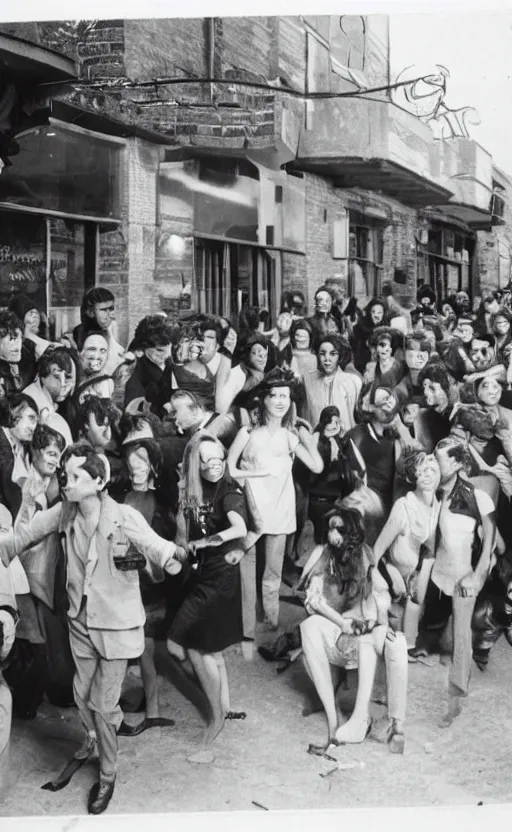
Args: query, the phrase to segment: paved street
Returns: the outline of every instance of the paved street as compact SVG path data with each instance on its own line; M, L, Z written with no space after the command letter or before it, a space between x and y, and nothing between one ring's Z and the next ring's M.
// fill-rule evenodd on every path
M202 723L198 712L167 680L162 683L163 714L176 718L175 728L151 730L136 738L121 738L118 785L108 813L250 810L261 811L254 802L269 809L306 809L426 805L473 805L512 801L509 766L512 731L510 726L511 650L503 638L496 647L486 675L474 668L470 694L464 713L449 730L436 727L444 709L448 668L432 658L432 666L410 665L409 706L405 756L392 756L384 745L369 738L363 745L339 749L333 753L341 762L361 765L321 778L334 764L306 754L308 743L323 741L325 730L323 714L302 717L304 703L311 700L311 690L299 662L281 674L257 655L251 664L245 661L237 648L227 652L233 707L247 710L246 721L228 722L217 743L215 763L208 766L190 765L186 759L192 745L201 737ZM0 812L1 816L47 814L85 814L86 796L97 774L92 764L81 770L66 789L54 794L39 787L56 774L75 750L80 732L75 710L60 712L46 705L34 722L14 724L12 747L12 786ZM284 603L284 623L291 625L302 616L300 608ZM140 683L132 676L131 686Z

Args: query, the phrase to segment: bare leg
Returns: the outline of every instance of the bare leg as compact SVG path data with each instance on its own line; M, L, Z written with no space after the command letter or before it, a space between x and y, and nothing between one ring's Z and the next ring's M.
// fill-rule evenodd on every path
M203 654L195 650L189 649L189 655L190 659L207 697L212 713L212 719L207 727L204 738L204 744L207 748L211 745L224 726L224 714L221 699L221 692L222 686L221 675L217 661L217 654Z
M338 743L359 743L365 740L369 725L369 710L377 663L377 651L372 634L367 635L359 637L358 642L358 686L355 707L350 719L336 731L335 738Z
M319 624L322 620L321 616L313 615L300 624L304 658L304 662L307 672L314 684L326 714L328 731L328 742L334 739L338 723L338 716L336 708L335 695L330 670L330 664L324 649L322 636L319 631Z
M224 657L222 653L219 653L215 655L219 671L221 685L220 694L221 707L224 715L231 710L230 695L227 671Z

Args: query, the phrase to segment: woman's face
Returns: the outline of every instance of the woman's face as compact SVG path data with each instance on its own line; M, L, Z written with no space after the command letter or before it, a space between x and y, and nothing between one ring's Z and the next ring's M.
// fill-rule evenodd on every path
M440 482L440 470L439 465L436 459L433 455L428 455L418 464L415 471L416 479L416 487L428 491L436 491Z
M340 435L342 429L340 417L335 415L328 424L324 427L324 436L327 438L335 437Z
M332 297L328 292L322 291L317 293L315 297L315 301L316 311L320 314L326 314L330 313L332 306Z
M151 467L147 450L146 448L139 448L130 452L127 459L127 463L132 484L137 485L142 485L147 483L150 478L151 472Z
M447 318L456 318L455 313L451 305L447 303L445 303L442 307L442 315Z
M510 323L506 317L502 315L498 315L495 319L494 324L494 330L495 334L499 336L503 336L507 335L510 331Z
M213 442L203 442L200 447L199 456L200 454L200 468L202 478L210 482L215 483L219 481L224 474L225 469L224 450Z
M29 332L33 334L37 334L39 330L41 319L40 314L37 309L32 309L27 312L24 317L24 324L25 332Z
M297 329L295 333L295 345L296 349L301 350L308 350L310 347L310 335L307 329Z
M318 363L320 371L325 375L332 375L336 373L339 361L339 354L333 345L329 342L325 342L320 345L318 356Z
M405 426L409 427L413 425L417 418L419 413L420 408L419 404L415 403L409 403L404 409L402 416L402 420Z
M252 347L249 354L249 363L252 368L261 372L264 372L268 358L268 348L256 342Z
M387 361L392 355L392 351L391 342L389 338L382 337L378 340L376 349L377 357L378 361Z
M384 309L382 305L376 304L371 308L370 315L372 322L375 326L381 324L384 318Z
M498 404L502 395L502 388L498 381L495 378L489 377L482 381L478 389L477 398L483 404L487 406L494 406Z
M287 387L273 387L264 400L264 407L266 415L272 418L283 419L290 409L291 402L290 389Z

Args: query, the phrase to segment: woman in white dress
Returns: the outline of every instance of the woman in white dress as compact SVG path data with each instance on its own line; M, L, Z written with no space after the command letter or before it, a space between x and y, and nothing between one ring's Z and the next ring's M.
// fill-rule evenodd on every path
M404 631L409 648L415 645L419 616L433 563L435 551L435 538L439 514L439 504L436 495L440 480L439 466L435 457L423 451L412 451L405 457L404 466L407 480L415 488L395 502L386 523L373 547L375 561L378 565L387 553L388 561L397 569L402 581L393 581L392 594L397 602L392 612L398 620L398 627Z
M275 368L265 378L261 384L259 426L253 429L244 427L239 431L229 451L228 464L231 475L244 484L248 492L248 505L256 507L258 531L252 536L251 544L255 543L258 537L264 536L265 568L262 581L263 606L268 628L277 630L279 614L279 592L287 535L296 531L295 492L292 471L293 460L296 455L313 473L322 473L323 463L311 433L302 425L297 431L294 426L295 409L291 397L291 387L296 383L291 371Z

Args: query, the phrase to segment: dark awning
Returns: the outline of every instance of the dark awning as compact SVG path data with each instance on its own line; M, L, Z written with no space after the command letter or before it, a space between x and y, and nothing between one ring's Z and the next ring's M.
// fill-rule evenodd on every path
M154 144L167 145L172 144L172 140L162 134L121 121L108 116L92 112L59 100L52 100L50 104L50 116L55 119L73 124L94 132L121 138L137 137Z
M40 45L10 35L0 34L0 65L5 73L14 80L31 81L37 84L43 83L74 80L77 76L75 62L66 56Z
M420 175L396 163L380 159L370 159L347 157L337 157L329 159L324 158L299 159L287 164L287 169L306 171L332 178L335 187L346 188L358 187L372 191L379 191L411 207L421 207L433 204L446 203L452 195L451 191Z

